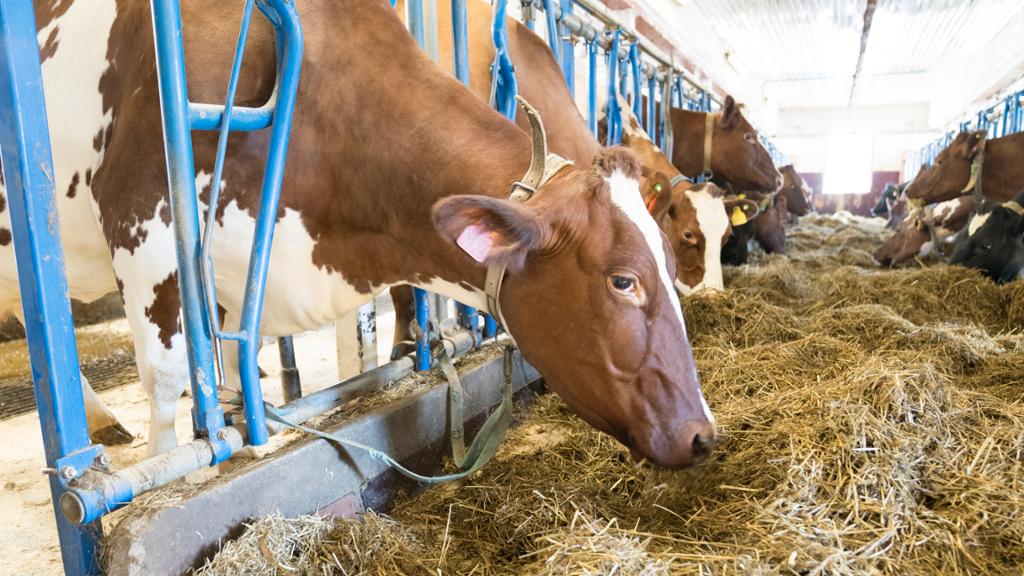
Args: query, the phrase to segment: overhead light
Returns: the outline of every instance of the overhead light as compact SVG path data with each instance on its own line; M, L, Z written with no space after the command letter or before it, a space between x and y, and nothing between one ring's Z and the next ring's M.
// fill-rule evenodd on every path
M737 74L741 76L748 76L746 67L732 50L724 52L724 58L726 62L733 70Z

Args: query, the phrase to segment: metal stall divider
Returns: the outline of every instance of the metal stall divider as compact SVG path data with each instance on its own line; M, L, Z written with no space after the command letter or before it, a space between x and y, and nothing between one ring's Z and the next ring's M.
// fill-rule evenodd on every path
M32 0L0 0L0 143L28 348L52 500L65 575L100 575L98 556L102 528L99 521L77 526L64 517L57 505L73 479L91 467L109 462L101 446L90 445L84 403L59 230L52 223L58 221L53 166Z

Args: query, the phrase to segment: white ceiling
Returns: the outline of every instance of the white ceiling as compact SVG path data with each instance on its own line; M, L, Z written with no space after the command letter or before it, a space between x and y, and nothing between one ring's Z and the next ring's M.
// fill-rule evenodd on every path
M780 109L907 107L915 117L926 116L929 129L938 130L1024 73L1024 0L877 0L862 57L861 45L865 11L870 0L642 0L667 23L669 33L716 82L745 101L753 114L778 135L791 132Z

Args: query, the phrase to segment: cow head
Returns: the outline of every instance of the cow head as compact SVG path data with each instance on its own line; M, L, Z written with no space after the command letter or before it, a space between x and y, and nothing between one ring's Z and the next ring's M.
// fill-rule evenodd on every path
M995 207L984 207L970 217L966 233L961 236L957 243L950 263L983 270L984 274L997 282L1008 282L1018 277L1024 268L1024 191L1012 201Z
M969 184L972 164L981 150L986 133L986 131L960 132L948 146L939 152L931 166L922 169L906 189L905 194L907 198L927 204L949 200L962 195Z
M871 209L872 216L883 216L889 213L892 206L896 201L899 195L900 189L896 184L888 183L880 196L878 201L875 206Z
M650 212L668 238L675 256L677 273L675 286L686 295L702 289L723 290L724 286L721 265L721 247L731 232L721 190L713 184L695 186L677 178L680 173L640 127L636 118L624 107L623 145L635 153L642 166L640 188ZM671 185L674 178L677 185Z
M757 132L742 114L739 105L728 95L714 125L711 167L715 175L728 181L741 190L775 190L781 185L781 176L776 169L769 153L760 143ZM675 132L677 137L689 137L683 130Z
M766 252L771 253L785 254L786 250L785 225L788 219L788 213L786 196L776 195L769 202L769 206L754 221L755 236Z
M757 202L737 195L728 195L724 202L726 210L729 215L731 224L731 232L722 249L721 259L724 264L733 265L741 265L746 263L749 255L749 243L754 235L754 226L753 219L759 216L760 212Z
M507 273L499 300L508 328L525 355L552 388L588 423L620 440L636 455L663 467L688 467L707 452L715 436L714 420L703 397L678 298L673 285L676 270L670 247L645 205L639 189L640 167L635 155L620 147L602 151L588 170L562 170L523 204L484 196L453 196L438 201L433 208L433 221L442 236L466 249L481 266L507 265Z
M916 216L911 215L903 219L897 226L895 234L874 252L873 257L880 265L890 267L908 261L919 254L926 243L930 243L930 231L920 223Z
M783 179L783 183L778 192L780 196L784 197L787 203L787 208L789 212L797 216L805 216L810 210L810 201L807 194L807 187L803 180L795 170L794 165L787 165L779 169Z

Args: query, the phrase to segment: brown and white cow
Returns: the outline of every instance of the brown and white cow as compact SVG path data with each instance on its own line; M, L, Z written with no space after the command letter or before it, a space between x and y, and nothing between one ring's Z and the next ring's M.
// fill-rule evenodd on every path
M941 247L934 244L951 242L957 233L966 225L975 206L975 202L969 194L925 208L912 208L905 218L897 225L895 233L881 246L873 254L874 259L882 266L894 266L918 257L925 257Z
M1017 133L983 142L985 131L959 133L946 148L939 152L931 166L922 169L905 190L906 198L925 204L947 201L969 192L972 166L983 150L981 169L982 192L985 198L998 203L1009 201L1024 185L1024 163L1020 160L1024 155L1024 133Z
M668 238L675 255L677 268L676 287L685 295L703 289L724 290L721 262L721 247L731 232L722 190L712 183L694 185L680 173L662 153L640 126L638 120L628 109L623 109L622 144L637 154L642 166L641 190L650 211Z
M519 93L541 113L552 151L579 164L589 164L600 145L580 113L565 83L562 71L544 40L516 19L508 18L510 58L515 65ZM677 287L687 294L704 288L723 289L720 265L717 261L721 246L719 239L728 225L720 197L708 192L693 192L689 203L681 201L672 215L679 218L678 228L689 232L701 248L685 250L683 256L676 252L678 269L687 273L680 275ZM495 56L491 35L492 5L479 0L470 0L467 4L467 20L469 43L470 87L481 99L489 100L491 88L490 67ZM626 145L637 154L645 173L652 175L662 171L670 180L678 172L634 120L633 136ZM442 70L451 73L453 58L450 3L439 3L438 11L439 62ZM739 155L725 160L727 166L752 162L748 157ZM525 130L530 129L521 113L516 122ZM400 0L396 8L398 15L404 15L404 1ZM729 135L719 135L726 140L718 145L727 148ZM650 184L644 180L642 188Z
M316 328L359 306L390 285L411 283L483 308L486 265L508 264L501 304L509 331L552 388L587 421L660 466L688 466L706 452L715 434L713 419L702 394L673 281L674 264L665 241L639 196L639 165L633 155L619 148L600 152L592 164L562 169L522 205L506 198L512 183L523 177L531 158L530 137L435 67L418 49L384 0L311 0L297 4L305 31L304 64L266 292L261 333L279 336ZM120 287L132 327L141 378L152 407L148 452L155 454L175 446L174 407L188 380L166 186L150 10L146 3L109 1L37 6L60 211L71 295L86 301ZM212 251L226 326L237 325L267 138L266 133L238 133L231 137ZM193 101L217 101L225 91L238 7L208 0L184 5L185 47ZM255 19L239 88L239 104L260 103L271 95L275 73L271 28L263 19ZM194 146L200 170L213 162L216 134L195 133ZM10 243L5 249L8 311L18 309ZM197 175L202 200L208 194L209 172ZM468 234L479 242L465 252L456 243Z

